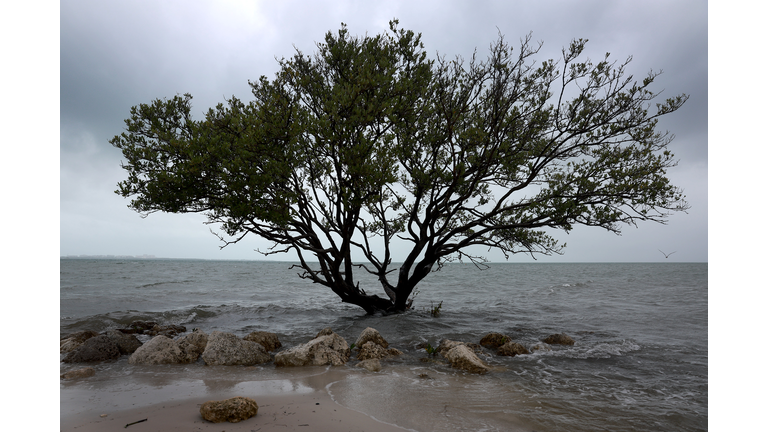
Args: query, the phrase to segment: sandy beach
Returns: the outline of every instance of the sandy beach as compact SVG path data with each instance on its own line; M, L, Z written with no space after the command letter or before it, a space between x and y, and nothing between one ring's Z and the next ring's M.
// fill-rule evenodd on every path
M160 367L122 377L95 376L76 381L64 382L60 393L61 419L60 430L81 432L118 430L145 431L260 431L356 431L389 432L409 430L379 421L363 413L344 407L334 401L325 387L343 377L343 373L324 368L313 368L316 375L297 370L297 377L259 381L237 381L236 377L224 368L218 368L224 375L216 375L204 380L186 379L166 380ZM205 401L229 399L236 396L249 397L257 402L259 407L257 416L237 423L213 423L201 418L200 407ZM235 367L241 380L249 369ZM127 425L146 418L143 422Z
M236 423L212 423L203 419L200 414L200 407L208 398L194 398L157 403L139 408L106 412L90 411L72 415L61 420L61 431L95 432L128 429L135 432L186 431L243 431L247 432L292 431L344 431L401 432L407 429L379 422L365 414L337 405L326 393L316 392L309 394L279 395L255 397L259 407L258 414L250 419ZM126 429L126 425L143 419L147 421L130 425Z
M523 422L516 416L494 407L490 398L497 399L503 390L480 375L430 369L426 366L387 361L382 372L373 373L354 366L309 366L290 368L276 368L272 365L249 366L155 365L128 366L126 358L94 365L96 375L72 380L60 380L60 430L81 432L118 430L145 431L260 431L346 431L390 432L401 431L486 430L530 432L536 428ZM200 406L207 401L223 401L237 396L252 398L259 406L257 415L238 423L212 423L201 417ZM478 386L490 388L482 392L486 397L465 397L466 392L475 393ZM510 407L517 402L505 400L504 406ZM72 365L65 369L77 369L83 365Z

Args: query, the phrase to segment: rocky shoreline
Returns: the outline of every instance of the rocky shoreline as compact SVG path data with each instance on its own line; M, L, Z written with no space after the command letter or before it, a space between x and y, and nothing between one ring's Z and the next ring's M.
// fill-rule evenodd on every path
M311 365L326 365L339 366L347 364L350 360L357 361L356 366L375 372L381 370L381 361L403 355L401 350L391 347L378 331L370 327L363 330L354 343L350 344L330 328L325 328L305 343L281 350L282 345L277 334L263 331L253 332L241 338L231 333L212 331L209 335L197 328L189 332L182 326L162 326L152 322L135 321L126 329L109 330L100 334L88 330L75 333L61 338L60 347L64 363L89 363L116 359L123 355L129 355L128 362L133 365L152 364L187 364L196 362L201 358L206 365L238 365L249 366L273 362L276 367L295 367ZM443 339L435 349L428 344L418 347L425 349L430 356L420 360L439 362L473 373L485 374L493 369L477 355L488 355L487 349L499 356L526 355L538 350L550 350L551 344L574 345L574 340L565 334L551 335L534 345L526 347L503 334L492 332L482 337L478 343ZM75 379L91 376L95 373L93 368L87 367L69 371L61 375L61 379ZM149 340L143 343L137 338L136 334L151 336Z
M156 323L136 321L127 329L109 330L101 334L91 331L81 331L61 338L59 345L63 363L72 364L90 363L114 360L127 354L130 365L192 364L202 359L204 365L247 366L272 363L279 368L310 366L342 366L354 361L353 365L375 373L382 369L382 362L402 356L404 352L392 346L375 328L365 328L351 345L330 328L324 328L307 342L283 349L277 334L263 331L253 332L241 338L231 333L216 331L206 333L196 328L189 332L182 326L161 326ZM573 345L575 341L564 334L552 335L531 347L526 347L501 333L488 333L476 343L443 339L435 349L428 344L417 347L426 350L428 356L420 361L443 364L472 373L485 374L494 369L479 357L493 355L508 356L527 355L536 350L549 350L549 344ZM249 397L237 396L222 400L209 400L199 407L200 416L208 422L216 423L223 422L237 423L255 416L259 409L257 402ZM75 380L87 378L96 374L94 367L87 366L67 371L61 375L61 380ZM143 343L136 335L143 335L150 338ZM425 373L419 378L430 378Z

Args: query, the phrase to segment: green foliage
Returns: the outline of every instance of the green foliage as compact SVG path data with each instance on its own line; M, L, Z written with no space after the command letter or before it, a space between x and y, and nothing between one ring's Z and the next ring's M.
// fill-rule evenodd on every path
M427 59L420 35L400 29L394 20L386 34L353 38L344 24L336 34L328 32L312 56L297 51L293 57L279 60L278 74L249 82L254 99L245 103L234 97L210 110L199 120L192 119L190 94L132 107L125 132L110 141L122 151L127 178L118 184L117 194L131 198L130 207L143 215L158 211L179 213L198 212L222 227L224 245L238 241L251 232L275 243L266 254L294 250L300 262L301 276L331 288L343 301L361 306L368 312L385 309L405 310L415 285L448 260L466 258L479 266L484 258L467 252L471 246L485 246L505 253L561 254L562 246L551 235L552 229L570 230L575 225L595 226L619 233L622 225L646 221L664 222L671 212L688 209L682 191L669 182L665 171L677 163L668 147L673 136L656 131L658 118L680 109L688 96L679 95L650 106L657 95L651 88L659 74L652 72L639 82L626 74L628 62L580 60L587 41L576 39L564 50L562 60L532 61L539 48L526 37L516 52L500 36L485 61ZM354 276L357 269L376 275L389 299L365 293ZM392 267L391 244L398 237L412 246L399 269ZM364 262L352 262L353 251L364 257Z
M439 317L441 312L442 304L443 302L441 301L437 306L431 305L433 306L430 311L430 315L434 317Z
M438 349L433 347L428 343L425 349L428 354L432 356L436 355L438 351L436 350Z

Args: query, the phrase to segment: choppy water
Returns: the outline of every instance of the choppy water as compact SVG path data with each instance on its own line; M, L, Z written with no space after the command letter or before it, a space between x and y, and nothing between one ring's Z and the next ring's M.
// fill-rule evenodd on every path
M61 335L87 329L98 331L123 327L138 319L235 333L241 337L257 329L276 332L286 348L307 341L323 328L328 326L352 343L365 327L373 327L405 355L373 374L351 367L333 370L346 378L324 385L335 401L383 421L419 431L508 430L514 427L539 431L686 431L707 430L708 391L707 314L707 263L615 264L494 264L483 272L468 264L452 264L422 281L411 312L388 316L366 316L362 309L341 303L331 291L298 278L288 263L231 261L61 259ZM497 369L484 376L467 374L439 364L421 362L428 354L416 346L425 341L434 346L443 338L474 342L490 331L502 332L524 345L531 345L550 334L564 332L576 339L576 345L524 356L484 358ZM307 378L328 370L312 368L302 371L288 371L268 365L250 369L246 379L240 367L206 368L201 364L142 369L128 364L126 357L94 366L111 376L134 376L138 381L144 372L171 382L229 382ZM443 301L440 317L432 317L427 310ZM361 283L370 292L379 290L372 278Z

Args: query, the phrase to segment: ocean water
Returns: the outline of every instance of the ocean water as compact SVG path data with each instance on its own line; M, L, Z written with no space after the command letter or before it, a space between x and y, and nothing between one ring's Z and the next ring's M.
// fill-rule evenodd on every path
M60 259L60 334L89 329L97 331L125 327L135 319L196 327L208 333L217 329L243 336L258 329L277 333L285 348L308 341L322 328L329 327L352 343L365 327L373 327L405 355L383 363L382 371L374 374L353 366L287 369L268 364L255 367L205 367L201 360L191 365L135 366L127 364L127 357L94 365L98 375L90 380L61 383L63 396L67 391L115 391L115 381L126 390L146 388L159 392L174 388L247 388L248 382L295 391L324 389L339 404L365 413L381 421L419 431L707 431L708 407L708 354L707 347L708 271L706 263L538 264L498 263L482 271L469 264L451 264L426 278L420 285L411 311L393 316L366 315L362 309L342 303L330 290L299 278L290 263L251 261ZM476 343L488 332L500 332L529 347L550 334L564 332L577 341L574 346L552 346L552 350L511 357L488 355L482 358L495 369L486 375L469 374L429 360L423 342L436 346L443 338ZM380 291L373 278L364 278L360 284L369 292ZM428 310L442 302L441 315L433 317ZM79 366L61 364L62 372Z

